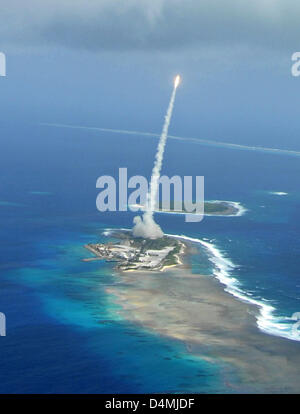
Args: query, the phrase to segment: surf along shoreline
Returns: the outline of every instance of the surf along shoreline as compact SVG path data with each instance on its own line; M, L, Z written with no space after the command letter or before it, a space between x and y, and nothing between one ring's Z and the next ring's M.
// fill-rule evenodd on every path
M231 217L238 217L244 215L248 211L240 202L223 200L209 200L204 203L204 216L208 216ZM198 214L194 212L190 213L184 210L184 205L182 211L178 211L171 207L169 209L165 209L161 206L155 209L155 213L168 214L182 215L191 214ZM145 206L141 204L132 204L128 206L132 211L136 212L145 210Z
M277 319L273 316L274 308L270 305L247 295L232 274L236 266L219 251L216 246L205 241L183 235L165 235L184 241L187 248L181 258L181 263L171 268L165 268L164 273L151 271L145 272L139 270L130 272L114 272L119 282L106 290L121 307L120 313L122 317L153 332L176 340L183 341L188 352L211 360L217 358L237 368L240 378L239 383L233 386L244 392L300 392L300 375L297 369L300 363L300 343L286 331L279 329ZM214 267L213 273L214 277L193 273L189 262L195 246L205 251ZM110 235L110 230L106 230L106 235ZM121 231L131 231L126 228Z

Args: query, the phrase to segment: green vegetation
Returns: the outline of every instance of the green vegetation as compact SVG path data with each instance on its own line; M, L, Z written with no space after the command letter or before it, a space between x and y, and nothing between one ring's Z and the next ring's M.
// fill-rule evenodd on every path
M174 246L178 246L178 244L177 240L166 236L163 237L158 239L151 239L135 238L131 239L132 243L132 246L136 247L140 247L142 253L147 250L160 250L166 247Z
M175 255L179 253L180 249L180 247L178 246L176 246L175 249L174 249L168 253L164 260L164 265L168 266L177 264L177 260L175 256Z
M222 201L218 202L214 202L206 201L208 202L204 202L204 213L209 214L234 214L237 210L231 205L226 202ZM174 202L174 200L170 200L170 208L163 208L162 201L159 202L159 206L158 210L161 211L177 212L181 212L185 213L187 212L184 205L184 203L182 200L182 209L175 209Z
M225 213L228 209L228 205L225 203L221 203L223 202L217 203L205 202L204 205L204 212L207 213L220 213L224 212Z

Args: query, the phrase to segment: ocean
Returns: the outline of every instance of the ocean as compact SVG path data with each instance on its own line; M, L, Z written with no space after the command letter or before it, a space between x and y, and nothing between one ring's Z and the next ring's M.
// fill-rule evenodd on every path
M21 126L5 125L1 134L6 137L1 154L0 239L0 311L6 314L7 336L0 338L1 365L0 372L0 393L109 393L186 392L215 393L230 392L223 379L224 367L219 360L208 361L188 352L183 343L157 334L122 318L114 298L106 293L106 288L117 283L112 264L99 261L81 262L91 255L82 245L108 239L103 233L108 228L130 228L135 214L131 212L115 212L101 213L96 210L96 180L101 175L118 176L118 168L127 167L129 175L150 175L157 139L93 131L63 129L25 124ZM206 217L200 223L186 223L181 215L156 214L155 218L166 233L188 237L207 243L207 254L195 259L193 266L201 273L219 278L224 288L242 300L258 302L261 310L257 323L266 334L285 337L287 341L300 339L293 327L292 315L300 310L300 277L298 268L300 212L299 208L300 196L298 180L300 169L299 157L293 156L198 145L191 142L170 141L167 144L162 174L205 176L205 200L226 200L238 202L248 211L238 217Z

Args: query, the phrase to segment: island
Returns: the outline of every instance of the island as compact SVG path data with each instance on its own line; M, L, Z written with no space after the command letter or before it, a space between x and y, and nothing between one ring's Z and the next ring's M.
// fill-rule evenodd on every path
M162 271L167 268L182 264L181 258L185 250L185 243L173 237L167 236L157 239L148 239L133 237L132 232L128 231L124 232L119 231L113 234L113 238L119 239L116 243L111 242L107 243L86 244L84 247L94 254L97 257L82 259L85 261L90 261L103 259L107 261L111 261L116 262L116 268L121 271Z
M239 215L241 211L241 207L239 203L235 202L214 200L216 201L208 201L204 202L204 215L211 215L232 216ZM184 202L182 202L182 206L180 210L176 210L174 201L170 201L170 208L167 209L163 207L162 203L160 202L158 207L156 211L159 212L171 213L184 214L188 213L185 208ZM194 212L190 214L195 214Z
M242 215L246 210L239 202L219 200L213 200L209 201L204 201L204 215L209 216L229 216L229 217ZM168 208L163 207L161 200L159 204L155 210L155 212L159 213L188 214L196 214L195 212L190 213L186 211L183 200L182 203L182 209L176 209L174 201L170 200L170 207ZM145 206L141 204L134 204L129 206L141 210L145 210Z

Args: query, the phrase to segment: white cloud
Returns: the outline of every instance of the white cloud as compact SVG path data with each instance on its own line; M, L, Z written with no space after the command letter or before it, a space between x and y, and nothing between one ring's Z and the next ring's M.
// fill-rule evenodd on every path
M175 50L183 47L233 45L252 45L272 49L293 48L300 36L300 26L297 19L300 14L300 4L298 0L150 0L29 0L0 0L1 19L0 30L0 45L26 45L35 46L56 45L74 48L84 48L88 50Z

